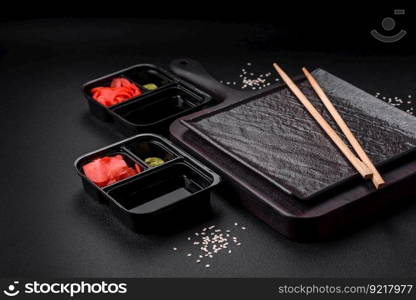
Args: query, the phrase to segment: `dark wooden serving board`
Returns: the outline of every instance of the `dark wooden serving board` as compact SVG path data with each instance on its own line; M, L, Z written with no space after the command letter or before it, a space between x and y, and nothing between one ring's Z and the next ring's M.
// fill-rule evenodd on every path
M388 206L394 201L387 196L393 191L403 196L412 195L413 190L402 185L415 181L416 118L384 103L361 90L323 70L314 70L314 75L330 97L369 155L377 165L387 181L387 187L376 192L370 181L363 181L285 86L277 84L261 91L245 92L234 90L220 84L207 73L197 62L187 59L174 62L171 67L175 73L198 86L222 102L218 105L182 118L171 125L171 134L173 139L218 170L250 210L281 232L292 238L301 239L325 236L337 228L347 224L345 215L353 206L358 208L351 213L354 218L371 211L382 211L381 207ZM308 97L337 131L340 132L304 78L298 78L297 82ZM373 207L363 206L374 201ZM326 225L331 227L322 229Z

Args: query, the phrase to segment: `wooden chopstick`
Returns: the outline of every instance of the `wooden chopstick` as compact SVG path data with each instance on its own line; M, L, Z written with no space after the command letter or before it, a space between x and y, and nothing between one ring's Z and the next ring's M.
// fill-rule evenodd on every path
M378 189L384 186L385 182L378 171L365 152L358 141L345 122L332 103L310 72L306 68L302 68L305 75L312 87L323 103L339 127L346 137L353 148L360 158L367 166L371 170L373 174L372 181L376 189Z
M321 127L327 134L339 149L350 162L363 178L367 179L372 177L372 173L368 167L359 159L355 155L342 140L338 135L316 109L303 93L289 77L279 66L276 62L273 66L290 89L304 106Z

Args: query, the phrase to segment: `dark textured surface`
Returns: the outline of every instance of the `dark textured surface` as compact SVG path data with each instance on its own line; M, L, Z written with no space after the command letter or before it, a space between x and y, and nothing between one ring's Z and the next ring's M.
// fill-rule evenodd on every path
M218 143L247 163L273 179L301 198L307 198L356 174L355 170L303 106L288 88L285 87L279 90L230 108L197 120L194 125L209 138ZM323 87L337 109L374 163L379 164L416 147L416 118L390 106L340 79L322 70L313 71L314 76ZM340 136L344 136L306 80L298 85L306 96L336 131Z
M7 277L53 276L62 278L71 276L154 277L232 276L255 277L291 276L298 277L378 277L402 277L416 274L416 204L352 235L328 242L303 244L288 241L236 204L232 195L218 193L212 197L213 217L207 221L172 235L139 235L121 225L106 207L94 202L84 191L72 164L78 156L121 140L122 136L109 125L97 120L89 114L88 107L81 91L81 85L87 81L138 63L147 62L162 65L179 56L188 56L198 59L218 78L230 81L237 80L242 65L248 61L253 62L253 72L272 72L270 63L277 59L291 75L299 74L301 66L314 67L319 66L372 93L379 92L392 96L405 96L414 92L416 55L402 56L391 53L392 45L374 45L385 50L387 56L328 52L284 50L292 44L285 37L288 31L250 24L201 22L88 19L79 20L66 19L62 20L44 20L4 23L0 28L0 82L2 89L0 116L2 139L0 157L3 174L0 178L1 191L0 228L0 276ZM207 225L215 224L223 228L233 227L234 221L248 228L239 235L242 242L241 248L229 255L216 258L209 270L186 258L186 251L189 247L187 236ZM361 50L364 44L346 41L350 47ZM177 247L183 251L173 252L171 247ZM376 26L380 17L374 14ZM321 34L325 40L332 34Z

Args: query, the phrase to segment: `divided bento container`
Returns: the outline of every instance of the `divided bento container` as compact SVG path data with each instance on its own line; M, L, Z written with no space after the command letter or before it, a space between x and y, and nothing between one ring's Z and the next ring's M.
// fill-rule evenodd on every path
M156 133L167 133L169 125L176 119L180 117L214 104L211 97L206 93L171 73L153 65L147 64L138 64L105 76L91 81L83 85L83 92L89 104L90 112L100 120L108 122L113 122L120 131L126 135L149 132ZM106 86L110 86L112 79L120 77L125 78L136 85L143 93L138 96L117 104L107 107L96 101L91 94L91 90L96 87ZM146 89L145 85L150 83L154 84L158 87L152 90Z
M184 218L191 218L195 215L205 212L210 206L210 192L220 181L220 177L208 168L181 150L166 139L154 134L140 134L82 156L75 161L75 167L81 179L85 190L94 198L103 203L108 204L111 209L120 220L135 231L140 232L147 232L171 226ZM127 164L131 167L138 163L142 171L137 174L104 187L99 187L84 174L82 167L95 159L106 156L113 156L118 154L122 155ZM151 167L144 162L147 157L158 157L164 160L163 164Z

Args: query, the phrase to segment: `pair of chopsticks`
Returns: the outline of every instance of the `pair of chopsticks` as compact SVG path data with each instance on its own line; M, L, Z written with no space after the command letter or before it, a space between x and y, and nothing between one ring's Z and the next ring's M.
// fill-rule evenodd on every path
M358 158L343 141L303 93L284 71L280 68L278 64L274 63L273 65L276 70L289 88L321 127L364 179L368 179L371 178L376 189L381 188L385 183L385 182L349 128L323 90L313 76L306 68L301 68L312 87L327 109L347 139L358 156Z

